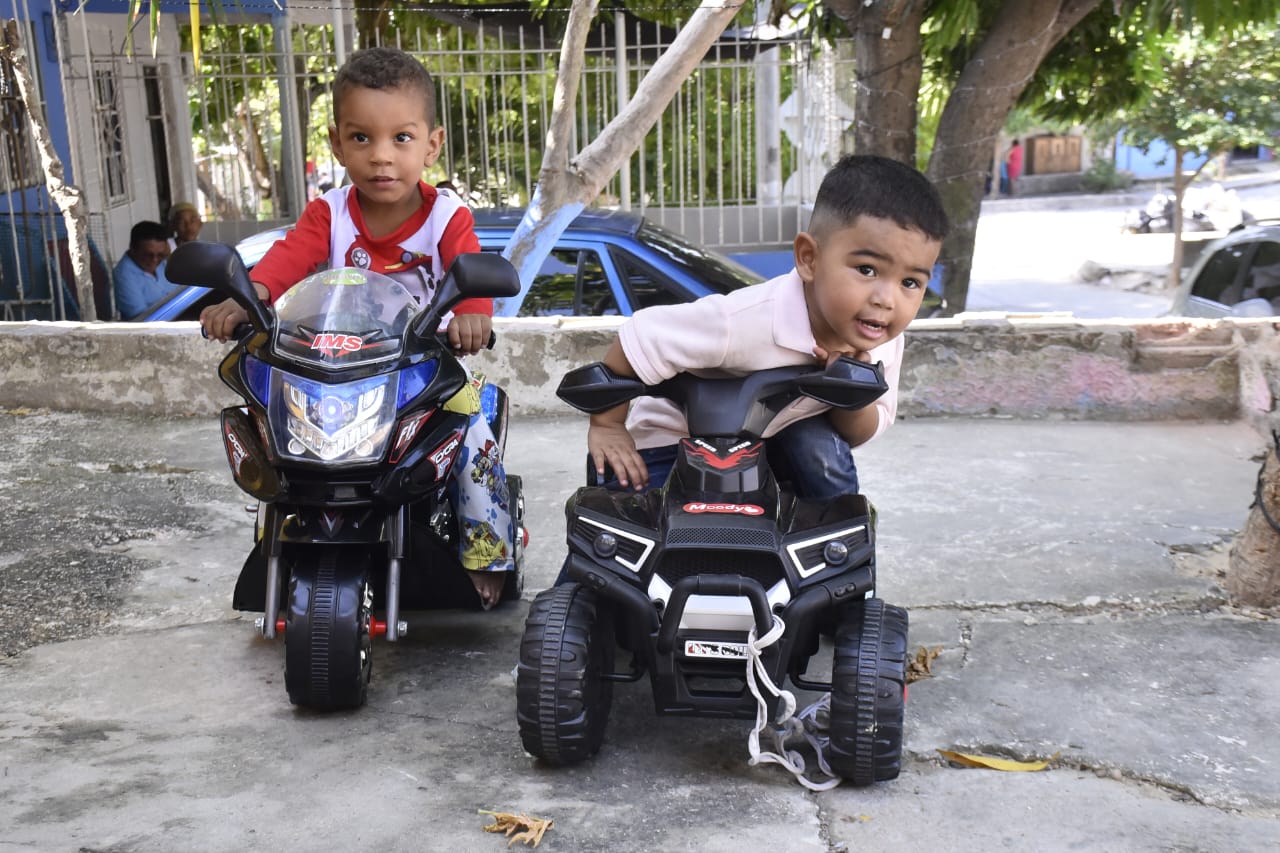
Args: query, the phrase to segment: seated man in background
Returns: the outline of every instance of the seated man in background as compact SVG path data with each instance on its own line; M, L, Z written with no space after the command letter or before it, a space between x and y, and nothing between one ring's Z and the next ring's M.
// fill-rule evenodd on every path
M171 250L184 243L192 241L197 239L203 224L199 211L194 204L187 202L181 202L172 206L169 212L168 219L171 231L171 235L168 240Z
M113 276L116 307L122 319L133 320L152 304L179 289L165 278L165 265L170 252L167 229L156 221L140 221L131 228L129 248L119 261L113 271Z

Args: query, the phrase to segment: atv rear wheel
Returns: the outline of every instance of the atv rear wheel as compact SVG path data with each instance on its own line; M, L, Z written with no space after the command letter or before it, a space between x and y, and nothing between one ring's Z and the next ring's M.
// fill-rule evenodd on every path
M613 637L601 617L594 592L572 582L540 592L531 604L522 640L517 677L517 717L522 742L526 751L554 765L575 764L595 754L601 746L611 705L612 683L602 676L612 671L614 654Z
M861 786L896 778L900 773L906 676L908 617L905 610L873 597L851 612L837 629L834 653L830 718L830 747L827 758L832 770L855 785Z
M370 628L373 601L367 554L332 547L315 550L303 550L293 566L289 581L285 637L285 683L292 704L322 710L358 707L365 704L371 672L371 651Z

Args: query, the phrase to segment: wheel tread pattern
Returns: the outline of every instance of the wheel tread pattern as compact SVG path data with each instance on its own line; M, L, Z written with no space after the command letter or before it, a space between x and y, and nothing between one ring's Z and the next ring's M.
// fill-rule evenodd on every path
M521 644L520 661L517 672L517 719L523 745L528 752L556 766L577 763L595 754L601 746L612 699L612 683L601 678L602 673L612 668L612 637L603 629L594 593L572 582L540 592L531 605Z
M855 785L862 786L895 778L900 774L906 676L908 617L906 611L873 598L851 613L837 630L833 670L828 761L834 771Z
M294 704L319 710L328 710L358 707L365 704L371 672L370 613L365 597L368 581L367 561L363 554L349 564L344 562L353 556L327 548L311 564L295 563L291 573L285 642L285 681L290 700Z

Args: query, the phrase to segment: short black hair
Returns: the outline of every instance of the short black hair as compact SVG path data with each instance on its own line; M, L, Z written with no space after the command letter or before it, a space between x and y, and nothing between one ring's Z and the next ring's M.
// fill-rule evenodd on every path
M817 194L809 229L815 235L833 228L851 226L859 216L870 216L890 220L904 228L916 230L937 241L943 241L951 228L939 194L931 182L915 168L886 157L871 155L846 155L839 160L824 177Z
M396 89L405 88L417 90L423 96L424 114L430 127L434 128L436 121L436 96L434 82L428 70L416 59L400 49L384 47L374 47L355 51L338 70L333 86L333 108L335 125L338 120L338 112L341 101L353 89L359 88L374 89Z
M169 231L158 222L144 220L137 223L131 228L129 250L137 248L142 242L151 241L167 242L170 235Z

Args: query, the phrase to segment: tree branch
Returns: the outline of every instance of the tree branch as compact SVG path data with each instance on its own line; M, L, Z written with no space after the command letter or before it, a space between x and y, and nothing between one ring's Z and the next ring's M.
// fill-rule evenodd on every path
M9 18L5 23L3 43L0 47L0 54L12 67L18 91L32 128L32 133L46 178L46 188L53 202L62 212L67 231L70 257L81 319L92 322L97 320L97 315L89 260L90 256L83 199L80 189L65 182L63 165L56 153L44 117L35 106L41 101L26 63L26 55L20 40L17 21ZM56 288L51 288L51 300L55 298Z
M584 148L574 163L579 174L595 176L597 170L613 172L617 151L634 151L662 114L672 95L689 76L743 5L744 0L726 0L721 4L701 5L690 18L674 42L644 77L630 101L591 144Z
M584 45L598 7L598 0L585 0L572 5L561 50L559 68L553 98L552 113L543 155L542 174L552 171L564 173L567 169L569 160L569 148L575 113L573 106L577 93L585 57Z

